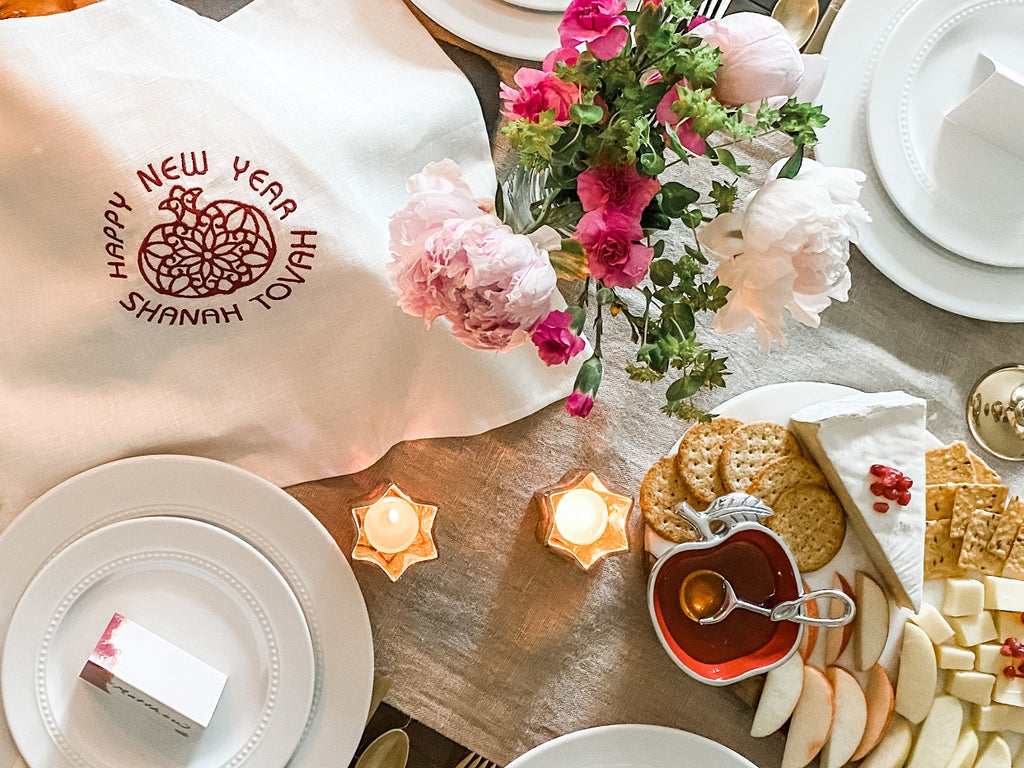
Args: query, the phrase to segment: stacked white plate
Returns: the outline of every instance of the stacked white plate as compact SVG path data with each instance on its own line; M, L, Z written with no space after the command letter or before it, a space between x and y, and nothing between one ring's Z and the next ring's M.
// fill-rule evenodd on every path
M543 60L549 52L559 47L558 26L570 0L412 0L413 4L439 25L465 40L486 50L512 57L535 61Z
M874 220L861 237L860 248L876 267L910 293L934 305L965 316L1003 322L1024 322L1024 135L1005 143L991 136L1024 112L1024 0L848 0L837 16L824 46L830 69L820 99L830 119L816 153L825 164L860 168L869 176L861 199ZM968 108L982 123L970 126L947 116L981 88L993 71L993 62L1020 76L1020 85L1003 91L1013 96L985 107L974 104Z
M0 667L0 768L14 765L19 751L30 768L259 768L345 765L355 752L368 712L373 670L372 638L365 605L350 567L327 530L294 499L261 478L221 462L183 456L154 456L123 460L81 474L56 487L26 509L0 537L0 636L3 640ZM228 683L207 730L187 743L156 722L112 707L106 696L77 677L114 612L122 614L227 674Z

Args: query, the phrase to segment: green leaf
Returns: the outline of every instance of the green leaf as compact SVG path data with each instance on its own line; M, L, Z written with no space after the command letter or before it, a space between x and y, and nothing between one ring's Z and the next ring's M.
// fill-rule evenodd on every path
M651 151L642 153L639 159L639 169L642 174L652 177L658 176L665 170L666 164L665 160L662 154Z
M586 310L583 306L575 305L568 305L565 311L571 315L573 318L568 329L578 336L582 335L586 320Z
M667 286L671 284L675 278L675 270L674 265L669 259L659 259L652 262L649 269L649 274L653 283L658 286Z
M574 389L583 393L592 395L596 394L602 379L603 371L602 359L595 354L583 363L577 375L574 385Z
M660 258L664 252L665 248L665 241L659 240L654 243L653 248L653 258L656 259Z
M606 287L602 287L597 290L596 296L599 303L603 305L611 305L616 299L614 292L610 289Z
M714 179L709 195L716 205L716 209L719 214L731 212L734 208L738 193L738 188L733 184L726 184Z
M684 210L698 201L700 197L699 192L678 182L671 181L664 184L661 189L661 203L662 211L667 215L674 218L678 218Z
M695 325L693 309L687 304L679 302L666 305L662 310L662 324L665 329L665 333L687 335L693 332Z
M794 152L783 166L778 175L779 179L791 179L796 177L801 168L804 157L803 149L803 145L797 145Z
M750 172L750 165L742 165L738 164L732 152L723 148L721 148L716 151L716 161L737 175L744 175Z
M692 229L696 229L703 221L703 214L701 210L696 208L692 208L682 213L679 217L684 224Z
M679 401L693 396L700 388L703 383L702 377L692 374L688 374L673 382L666 391L666 399L670 401Z
M600 106L594 105L585 105L577 103L571 105L570 110L570 116L573 121L582 125L591 125L599 123L603 117L604 112Z

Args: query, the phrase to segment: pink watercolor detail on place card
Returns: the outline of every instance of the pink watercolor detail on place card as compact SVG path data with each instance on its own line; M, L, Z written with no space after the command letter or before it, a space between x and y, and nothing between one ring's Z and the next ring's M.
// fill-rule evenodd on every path
M121 614L115 613L108 624L103 634L93 650L93 656L105 660L115 660L118 652L118 648L114 642L113 637L115 633L120 627L125 618Z

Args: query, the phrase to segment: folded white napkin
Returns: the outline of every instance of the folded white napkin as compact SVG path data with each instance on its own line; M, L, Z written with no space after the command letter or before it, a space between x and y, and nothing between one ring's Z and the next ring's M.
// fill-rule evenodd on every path
M1024 122L1024 72L1020 72L981 53L978 57L979 68L985 75L985 80L946 115L947 119L972 132L1010 154L1024 160L1024 141L1020 129Z
M486 133L473 90L399 0L258 0L224 22L212 22L168 0L107 0L68 14L0 21L0 452L0 529L37 494L81 469L129 455L176 451L230 461L282 485L364 469L401 439L476 433L515 420L570 392L572 371L545 368L531 347L494 355L465 349L441 325L430 331L397 309L385 277L389 216L405 202L405 179L429 162L450 156L463 166L478 195L493 194L494 175Z

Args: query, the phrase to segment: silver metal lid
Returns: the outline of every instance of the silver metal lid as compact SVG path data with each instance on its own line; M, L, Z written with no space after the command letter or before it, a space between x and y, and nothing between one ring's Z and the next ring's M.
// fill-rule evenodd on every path
M983 375L974 386L967 400L966 417L971 434L984 449L1000 458L1013 461L1024 461L1024 364L1012 364L996 368Z

